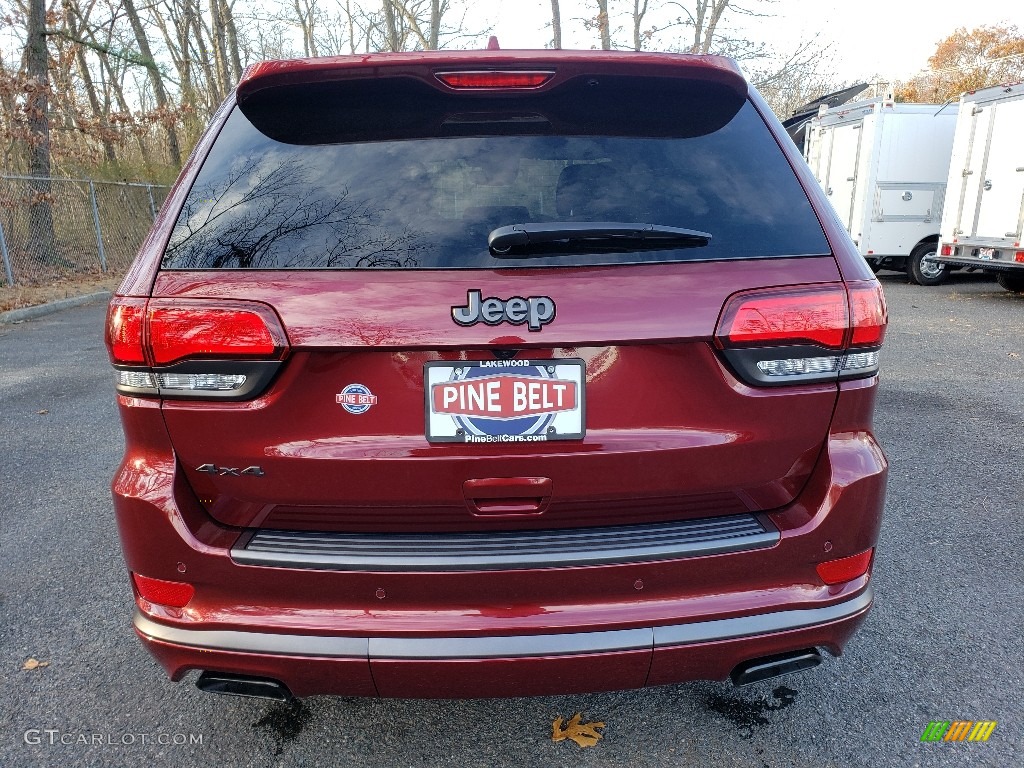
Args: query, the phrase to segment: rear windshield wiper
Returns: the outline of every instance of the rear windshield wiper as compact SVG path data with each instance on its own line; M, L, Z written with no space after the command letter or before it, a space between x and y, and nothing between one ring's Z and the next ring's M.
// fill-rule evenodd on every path
M497 258L527 258L549 254L602 251L623 252L708 246L712 234L693 230L647 223L601 222L544 222L538 223L514 224L497 228L490 232L488 242L490 253Z

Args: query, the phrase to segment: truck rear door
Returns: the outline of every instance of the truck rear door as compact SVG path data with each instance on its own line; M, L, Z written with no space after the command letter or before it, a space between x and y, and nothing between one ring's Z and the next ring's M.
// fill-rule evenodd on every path
M851 232L857 185L857 170L862 141L863 123L859 122L836 126L832 131L831 150L828 163L828 170L825 188L830 200L844 227Z
M1024 100L1018 99L993 105L980 114L989 114L988 144L984 159L983 171L977 175L976 183L980 183L979 204L972 234L985 240L1019 239L1021 235L1021 215L1024 196L1024 146L1020 138L1020 127L1024 118Z
M958 131L958 137L963 134L966 146L954 146L954 157L963 157L962 182L959 192L954 230L951 234L956 238L973 237L977 230L977 213L980 205L985 169L986 148L988 141L992 113L991 109L972 105L970 111L966 112L963 119L969 121L969 129L965 131Z

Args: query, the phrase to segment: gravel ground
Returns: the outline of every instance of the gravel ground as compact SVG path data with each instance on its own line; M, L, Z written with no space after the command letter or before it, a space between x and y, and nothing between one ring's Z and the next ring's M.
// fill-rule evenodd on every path
M117 542L107 487L123 446L101 334L104 308L95 304L0 329L0 684L0 765L139 765L548 766L923 766L1021 766L1024 762L1022 643L1024 592L1021 440L1024 416L1024 297L1005 293L987 278L967 274L940 288L909 287L899 275L883 275L891 318L876 425L891 462L889 494L874 578L877 605L841 660L829 659L815 670L739 691L726 684L697 683L621 693L490 701L431 701L313 698L292 706L200 694L190 683L173 685L142 649L130 629L131 597ZM920 743L920 735L930 720L998 720L988 743ZM552 718L577 713L607 723L604 739L592 750L550 741ZM21 669L29 658L49 663L31 671Z

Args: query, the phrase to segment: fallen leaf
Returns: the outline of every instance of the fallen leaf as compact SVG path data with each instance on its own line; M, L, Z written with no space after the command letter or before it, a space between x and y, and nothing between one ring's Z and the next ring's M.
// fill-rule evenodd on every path
M573 740L580 748L593 747L603 736L596 729L606 727L604 722L581 723L581 714L577 713L570 720L564 729L562 727L563 719L560 715L553 720L552 733L552 741L557 743L566 739Z
M38 411L37 410L37 415L45 415L49 413L48 409L42 409Z
M28 658L23 665L22 670L29 671L44 667L49 666L50 662L45 660L41 662L34 658Z

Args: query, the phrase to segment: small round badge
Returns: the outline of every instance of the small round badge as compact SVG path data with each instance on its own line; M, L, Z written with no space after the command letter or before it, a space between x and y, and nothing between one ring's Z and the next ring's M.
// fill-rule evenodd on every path
M346 386L341 392L336 395L336 402L341 405L348 412L355 415L365 414L379 400L366 385L354 383Z

